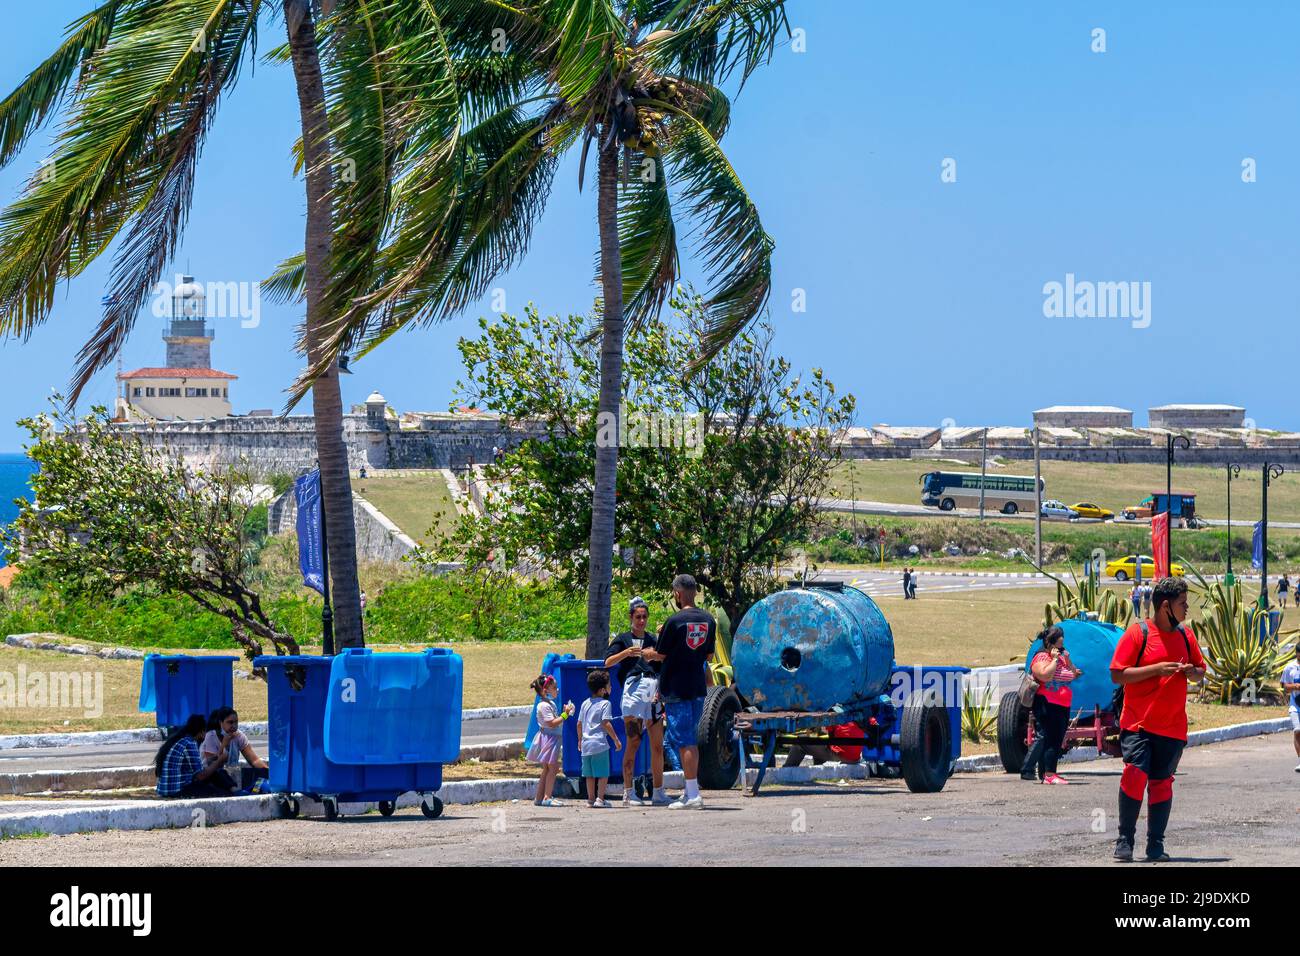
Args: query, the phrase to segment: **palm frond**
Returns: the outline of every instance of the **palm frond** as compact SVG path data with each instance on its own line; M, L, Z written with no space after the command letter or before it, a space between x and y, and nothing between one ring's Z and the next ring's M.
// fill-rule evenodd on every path
M140 0L109 0L70 25L66 39L55 52L31 73L0 105L0 166L7 165L22 149L29 139L60 106L70 86L84 71L91 58L107 43L119 10L129 4Z
M632 331L657 313L672 291L680 274L676 232L665 169L661 159L644 157L645 164L620 188L618 220L623 281L625 319ZM600 261L597 255L596 268L599 277ZM642 170L651 178L643 177Z
M712 284L705 304L707 320L702 353L698 364L702 366L761 312L769 299L771 288L771 260L774 244L762 226L758 211L718 143L700 121L686 112L674 110L677 117L665 155L677 186L689 208L694 244Z
M56 143L50 175L36 177L21 197L0 215L0 335L27 336L49 314L57 282L81 273L137 216L141 222L128 236L114 271L114 294L103 322L82 356L76 377L83 383L88 368L107 360L104 349L121 340L141 303L174 249L181 230L197 157L220 96L234 85L245 52L255 46L255 25L263 0L164 0L119 10L111 37L94 57L94 67L79 92L76 109Z
M742 85L759 66L769 61L782 33L790 34L783 0L723 0L702 4L697 0L679 0L659 19L658 28L674 32L647 46L647 59L657 71L675 73L687 79L719 84L739 68Z

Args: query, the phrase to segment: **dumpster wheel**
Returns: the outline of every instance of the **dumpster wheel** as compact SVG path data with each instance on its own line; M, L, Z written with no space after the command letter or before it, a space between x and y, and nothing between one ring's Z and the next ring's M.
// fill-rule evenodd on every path
M997 739L999 758L1006 773L1018 773L1023 769L1028 750L1027 739L1029 715L1029 710L1021 705L1017 692L1012 691L1003 695L1000 702L997 718Z
M299 817L300 807L300 803L296 798L285 796L277 798L277 808L280 818L285 819L293 819Z
M438 797L431 795L421 801L420 807L423 814L426 818L433 819L440 817L443 812L444 804Z
M324 810L324 815L326 820L333 821L340 817L339 805L337 797L329 796L322 796L321 800Z
M928 702L919 694L914 694L906 703L903 709L900 738L901 771L910 791L924 793L941 791L946 783L952 758L950 727L947 709L938 702Z
M394 814L396 807L396 801L382 800L378 802L378 809L381 815L386 818L390 817Z

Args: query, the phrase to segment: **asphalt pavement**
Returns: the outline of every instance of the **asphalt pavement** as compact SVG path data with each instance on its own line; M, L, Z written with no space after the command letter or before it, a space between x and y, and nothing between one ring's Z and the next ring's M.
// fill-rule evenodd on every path
M1115 837L1119 761L1105 760L1066 767L1070 786L1047 787L998 772L956 774L938 794L910 794L899 780L872 780L848 784L772 787L753 799L732 791L705 791L705 810L590 809L582 802L544 810L528 802L448 806L442 818L426 821L417 809L400 811L390 820L373 813L332 822L308 818L161 831L119 831L0 841L0 863L7 866L66 865L270 866L279 865L466 865L609 864L679 866L712 864L829 866L842 865L1090 866L1123 867L1110 859ZM1290 735L1281 733L1188 749L1180 767L1167 843L1173 866L1300 865L1300 841L1296 840L1300 787ZM1145 814L1138 827L1139 851L1145 832Z

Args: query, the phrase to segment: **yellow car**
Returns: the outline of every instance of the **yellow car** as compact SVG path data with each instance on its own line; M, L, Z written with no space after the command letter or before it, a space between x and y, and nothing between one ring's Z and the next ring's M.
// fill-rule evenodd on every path
M1105 568L1105 574L1110 576L1119 581L1126 581L1137 576L1137 556L1131 555L1110 561ZM1155 573L1155 563L1152 557L1144 555L1140 558L1142 565L1142 580L1147 581L1153 581ZM1171 572L1173 576L1183 576L1185 572L1183 566L1174 562L1171 566Z
M1110 511L1090 503L1077 503L1070 506L1071 510L1077 512L1078 517L1107 520L1114 518L1114 513Z

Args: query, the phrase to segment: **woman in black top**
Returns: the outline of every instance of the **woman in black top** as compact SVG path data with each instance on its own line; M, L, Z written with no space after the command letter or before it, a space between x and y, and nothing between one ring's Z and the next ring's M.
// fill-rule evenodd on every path
M627 736L627 746L623 752L623 806L641 806L645 804L636 794L633 779L636 758L642 733L648 726L651 749L651 760L654 791L651 804L669 803L663 792L664 754L663 749L664 726L662 705L658 703L658 681L662 658L656 651L656 636L648 630L648 606L642 598L634 597L629 605L631 630L619 634L610 643L604 664L606 668L618 667L616 676L617 686L622 687L621 710Z

